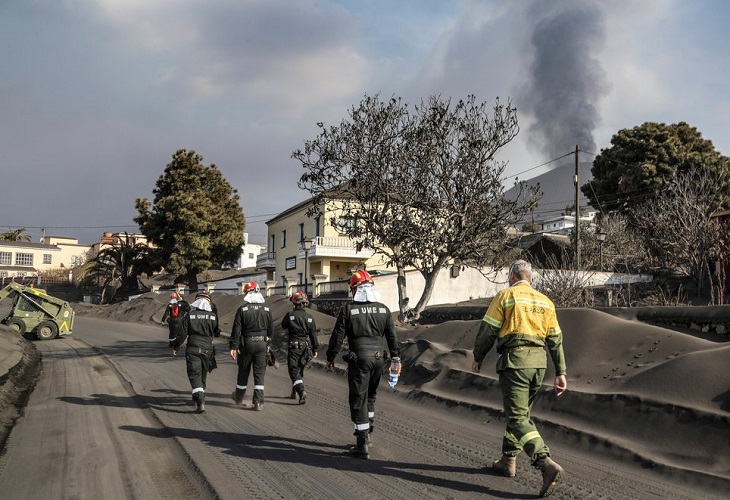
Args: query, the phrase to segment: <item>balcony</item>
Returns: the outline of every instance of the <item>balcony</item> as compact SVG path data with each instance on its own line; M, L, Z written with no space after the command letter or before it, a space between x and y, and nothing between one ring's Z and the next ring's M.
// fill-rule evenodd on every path
M256 267L260 269L275 269L276 265L276 252L266 252L258 255L256 261Z
M352 240L347 237L314 237L312 247L308 250L308 254L309 259L318 258L325 258L329 259L333 258L352 259L365 260L371 258L375 252L370 249L364 249L358 252ZM299 259L305 259L305 251L300 248L298 254Z

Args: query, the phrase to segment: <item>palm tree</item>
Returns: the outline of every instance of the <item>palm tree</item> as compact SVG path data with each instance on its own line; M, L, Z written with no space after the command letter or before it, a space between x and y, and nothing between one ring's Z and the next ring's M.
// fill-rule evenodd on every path
M120 236L116 242L102 249L80 269L82 284L90 285L95 284L102 287L101 302L106 303L112 300L117 289L128 292L136 291L140 289L138 278L140 274L152 271L149 255L149 247L142 243L132 243L129 236L125 234ZM111 296L107 297L107 293L112 289Z
M0 240L9 241L24 241L29 242L31 239L31 235L25 234L26 228L20 228L13 230L9 227L7 231L0 234Z

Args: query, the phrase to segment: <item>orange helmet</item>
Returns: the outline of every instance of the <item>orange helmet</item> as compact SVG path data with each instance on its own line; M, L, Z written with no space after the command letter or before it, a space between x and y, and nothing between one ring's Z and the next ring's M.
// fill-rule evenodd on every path
M258 285L255 281L251 281L251 282L246 283L243 288L243 292L246 293L253 291L257 291L259 290L259 286Z
M372 277L370 275L366 270L357 270L350 276L349 280L349 284L350 288L355 288L360 285L366 283L373 283Z
M296 292L292 295L290 299L292 303L296 306L296 305L300 305L308 303L308 297L306 293L305 292L300 290Z

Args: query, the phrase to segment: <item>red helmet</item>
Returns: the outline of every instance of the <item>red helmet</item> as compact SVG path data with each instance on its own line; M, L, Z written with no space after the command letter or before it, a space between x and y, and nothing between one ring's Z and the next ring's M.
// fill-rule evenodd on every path
M259 290L259 286L258 285L255 281L251 281L251 282L246 283L243 288L243 292L246 293L253 291L257 291Z
M307 294L303 291L302 292L301 290L296 292L292 295L290 299L293 304L296 305L300 305L308 303L308 298Z
M366 270L357 270L350 276L349 280L349 284L350 288L355 288L360 285L366 283L373 283L372 277L370 275Z
M170 296L171 299L178 299L179 301L180 297L179 294L177 292L173 292Z

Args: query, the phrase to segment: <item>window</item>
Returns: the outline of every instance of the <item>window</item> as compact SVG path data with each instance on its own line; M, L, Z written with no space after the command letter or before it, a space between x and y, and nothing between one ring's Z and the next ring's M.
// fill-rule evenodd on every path
M50 254L43 254L43 264L51 264L52 262L52 255Z
M0 265L10 265L12 261L12 256L11 252L0 252Z
M304 227L304 223L300 223L298 227L298 234L299 236L298 241L301 242L305 239Z
M281 232L280 239L280 248L285 248L286 246L286 230L282 230Z
M249 259L254 259L255 257L254 253L250 252L249 251L248 258Z
M16 253L15 265L21 266L33 266L33 253Z
M353 217L340 217L337 222L337 229L340 234L347 234L351 232L356 226L356 219Z

